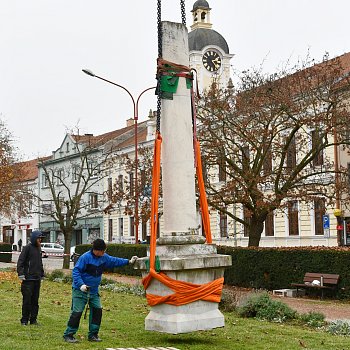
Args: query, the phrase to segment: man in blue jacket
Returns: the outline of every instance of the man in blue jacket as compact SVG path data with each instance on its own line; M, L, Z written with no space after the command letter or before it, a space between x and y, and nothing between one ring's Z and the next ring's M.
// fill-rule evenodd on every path
M22 296L23 296L21 325L26 326L29 322L33 325L38 325L37 319L39 307L38 303L41 283L41 281L44 276L44 272L41 253L41 239L46 236L40 231L33 231L31 234L30 243L23 248L17 263L17 271L19 278L22 282L21 287Z
M100 342L101 340L98 335L102 317L102 308L98 289L101 282L101 278L102 274L105 269L128 265L136 263L137 257L133 256L130 260L121 258L113 257L105 253L106 247L104 240L100 239L96 239L93 243L92 249L81 256L78 260L72 272L73 281L72 288L72 300L71 313L63 337L66 342L70 343L74 343L78 342L74 336L77 332L82 314L87 303L89 303L90 310L89 321L88 341Z

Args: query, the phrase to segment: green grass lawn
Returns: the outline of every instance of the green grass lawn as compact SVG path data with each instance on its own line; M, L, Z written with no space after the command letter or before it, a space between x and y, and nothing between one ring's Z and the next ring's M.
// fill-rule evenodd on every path
M180 349L207 350L242 349L247 350L272 349L276 350L311 349L317 350L326 349L350 349L350 337L335 336L327 333L297 326L270 323L249 319L243 319L232 313L225 313L226 326L220 329L177 335L171 335L146 331L144 329L144 320L149 310L144 298L136 296L103 291L101 296L104 310L101 328L99 336L103 339L103 343L91 343L87 341L87 320L82 320L78 334L80 344L67 344L61 339L69 316L71 297L71 285L46 281L42 285L40 300L39 320L41 327L30 326L24 327L20 325L21 301L20 284L13 273L13 279L9 278L0 280L0 294L1 298L0 317L0 350L30 349L37 350L65 349L69 348L80 349L104 349L110 347L132 347L171 346Z

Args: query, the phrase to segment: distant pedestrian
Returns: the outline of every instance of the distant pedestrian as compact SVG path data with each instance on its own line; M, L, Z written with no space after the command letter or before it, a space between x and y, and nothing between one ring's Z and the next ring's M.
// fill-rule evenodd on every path
M93 242L92 249L80 256L73 270L72 275L73 279L71 312L67 327L63 336L64 340L69 343L74 343L78 342L74 336L78 330L81 317L87 303L90 308L89 326L88 341L99 342L102 340L98 337L102 316L102 308L98 289L101 282L101 277L104 270L109 268L120 267L129 264L134 264L137 259L136 255L129 260L121 258L113 257L105 253L107 247L103 239L97 239Z
M30 242L23 249L18 259L17 266L17 272L19 277L22 282L21 286L21 290L23 298L22 307L22 312L21 325L26 326L29 322L33 325L38 325L37 319L39 307L38 301L40 292L41 280L44 276L41 252L41 241L44 235L41 231L33 231L31 235Z
M18 241L18 249L21 253L22 247L22 241L21 237Z

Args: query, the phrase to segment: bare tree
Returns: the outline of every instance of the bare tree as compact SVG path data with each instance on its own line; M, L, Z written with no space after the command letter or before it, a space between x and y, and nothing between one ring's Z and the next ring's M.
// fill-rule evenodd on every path
M110 170L113 165L112 160L113 149L111 148L102 152L101 143L92 137L88 138L83 136L72 136L76 140L74 156L68 158L64 164L64 160L57 162L53 159L45 160L39 160L38 165L43 174L41 187L46 188L46 194L40 194L39 198L40 202L40 206L37 211L41 215L49 217L57 224L64 237L64 249L65 254L63 262L63 268L69 268L69 258L72 236L74 228L77 224L77 220L99 215L103 212L106 199L106 194L103 189L103 179L109 176Z
M308 202L321 199L332 205L341 198L344 202L349 200L347 177L347 170L339 164L335 166L333 154L336 147L344 147L348 152L349 138L349 64L341 56L331 60L326 56L322 62L316 65L314 61L304 62L290 70L286 69L271 75L255 69L242 73L235 89L221 89L215 82L199 103L198 116L201 124L199 132L207 174L208 199L211 206L242 224L249 236L249 246L258 246L267 216L275 210L289 208L297 200ZM231 208L238 204L245 215L237 215Z
M10 216L14 211L23 210L25 205L23 187L23 182L27 173L23 162L19 162L17 150L13 143L12 136L4 122L0 120L0 191L1 195L0 204L0 213L4 215Z
M138 165L138 172L137 183L135 183L135 160L127 154L125 154L119 158L119 167L123 171L117 178L110 191L110 205L107 209L107 213L117 208L122 208L125 215L135 216L135 203L138 199L138 204L139 212L137 216L139 221L143 223L147 222L150 218L151 206L151 186L153 162L153 148L149 145L141 145L138 149L139 156Z

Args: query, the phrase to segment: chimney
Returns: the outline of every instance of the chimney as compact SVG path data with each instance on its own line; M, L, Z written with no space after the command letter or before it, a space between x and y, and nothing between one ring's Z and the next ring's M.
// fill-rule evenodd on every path
M134 119L132 118L130 118L126 120L127 126L128 127L134 125Z

